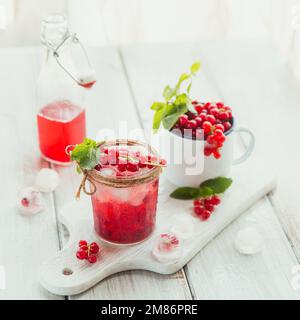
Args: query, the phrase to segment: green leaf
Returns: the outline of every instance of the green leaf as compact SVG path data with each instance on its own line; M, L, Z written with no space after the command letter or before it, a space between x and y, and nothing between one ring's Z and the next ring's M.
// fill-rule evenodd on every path
M214 189L208 188L210 187L202 186L204 187L200 187L199 190L199 196L200 198L204 197L203 198L214 195L215 194L213 190Z
M176 98L174 102L174 104L178 106L179 105L184 105L186 106L189 100L189 99L186 93L182 93L182 94L176 96Z
M200 185L200 188L207 187L213 190L214 194L219 194L223 193L230 187L232 183L232 179L224 177L218 177L216 178L207 180Z
M197 61L191 65L190 70L192 74L194 74L198 72L201 66L201 65L200 61Z
M187 93L189 94L191 89L192 83L192 81L191 81L188 86L187 89Z
M79 165L77 165L76 168L77 173L80 174L82 173L82 171Z
M166 130L170 130L175 124L180 116L188 111L186 105L182 105L174 106L176 105L171 105L166 108L162 121L163 125Z
M153 110L156 110L154 111L160 110L166 107L166 103L162 102L154 102L150 108Z
M169 85L167 85L164 90L163 93L163 95L166 101L168 102L176 93Z
M100 150L98 146L96 141L87 138L80 144L76 145L76 146L71 153L71 160L76 161L82 170L83 169L91 170L92 169L98 164L98 162L100 155Z
M159 109L161 110L156 110L153 118L153 122L152 126L153 130L158 130L160 127L161 123L164 113L164 109Z
M180 187L171 193L170 196L171 197L176 199L185 200L197 199L199 196L200 190L199 188L185 187Z
M183 73L180 77L176 86L177 89L179 89L179 88L182 83L183 82L191 77L191 75L186 73Z

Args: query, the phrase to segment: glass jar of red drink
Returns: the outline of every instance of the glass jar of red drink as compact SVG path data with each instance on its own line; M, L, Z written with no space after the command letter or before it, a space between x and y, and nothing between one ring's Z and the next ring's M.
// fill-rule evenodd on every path
M73 44L79 40L69 33L67 19L62 15L57 14L49 16L42 21L42 32L41 37L43 45L46 47L46 57L39 75L37 83L37 119L39 144L42 157L51 162L59 164L66 164L70 163L70 156L64 151L68 145L75 145L82 142L86 134L85 110L84 106L85 98L85 92L90 83L81 82L76 78L80 75L81 69L75 66L73 54Z
M119 244L134 244L143 241L149 237L155 228L158 190L159 176L162 169L158 166L153 166L147 162L150 159L158 159L158 155L149 145L133 141L121 140L106 143L101 146L100 164L91 173L91 177L97 191L92 195L92 201L95 231L102 239L110 243ZM146 159L145 163L138 165L139 159ZM113 156L117 160L114 162L106 159ZM133 165L137 165L138 169L134 168Z

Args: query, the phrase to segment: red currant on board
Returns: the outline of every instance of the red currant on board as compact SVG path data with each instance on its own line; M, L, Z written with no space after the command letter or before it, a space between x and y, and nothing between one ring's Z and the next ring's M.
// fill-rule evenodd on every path
M76 257L81 260L87 259L88 255L87 251L81 249L76 252Z
M205 211L204 209L201 215L199 215L199 218L203 221L205 221L209 219L211 215L211 211L205 209Z
M87 245L87 241L83 240L80 240L79 243L79 247L86 246Z
M203 221L207 220L214 211L216 206L220 204L221 201L220 198L216 195L213 196L204 198L195 199L194 202L194 213Z
M91 255L88 257L88 261L92 264L94 264L97 260L97 259L96 255Z
M217 204L218 206L221 202L221 199L216 195L214 196L212 196L210 200L211 203L216 206Z
M86 260L90 262L91 263L95 263L97 260L97 255L100 249L98 244L96 242L92 242L90 245L86 240L80 240L78 244L79 248L76 253L76 257L80 260Z

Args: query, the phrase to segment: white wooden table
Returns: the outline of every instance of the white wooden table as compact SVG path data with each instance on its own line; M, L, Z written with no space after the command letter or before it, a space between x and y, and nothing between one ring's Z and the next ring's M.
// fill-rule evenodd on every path
M88 50L98 75L98 85L89 98L87 116L88 135L94 138L101 127L117 129L118 120L126 120L130 128L147 127L152 117L149 107L154 99L160 99L163 86L172 82L196 59L202 60L203 68L194 84L193 93L203 100L221 99L233 107L239 122L247 125L253 129L257 138L256 152L265 157L278 173L278 189L262 199L227 228L198 254L192 261L177 273L169 276L142 271L123 272L110 277L83 294L65 298L74 299L219 299L300 299L300 291L291 284L296 282L293 270L300 262L300 198L298 194L300 153L299 148L300 90L292 75L271 44L263 39L259 41L229 42L202 42L198 44L141 46L121 48L95 48ZM15 206L16 195L21 186L30 184L39 168L51 166L39 158L35 122L35 83L41 58L40 50L36 48L0 49L0 54L0 134L1 148L0 165L1 169L0 200L0 265L6 270L6 290L0 289L0 299L64 299L46 292L37 282L37 271L40 263L62 247L68 236L59 222L58 210L66 203L72 200L79 178L74 172L74 168L56 168L60 173L62 182L56 191L47 196L47 210L33 217L20 216ZM232 247L237 230L254 222L264 237L265 244L262 252L253 256L242 256Z

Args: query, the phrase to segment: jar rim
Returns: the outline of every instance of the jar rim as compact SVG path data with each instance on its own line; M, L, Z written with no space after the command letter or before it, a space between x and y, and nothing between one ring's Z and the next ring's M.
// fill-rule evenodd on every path
M116 187L128 187L139 184L145 183L152 180L156 178L160 175L161 171L161 167L156 166L142 173L133 175L125 176L106 176L100 173L102 172L95 169L92 169L90 173L90 177L96 182L102 183L108 185ZM137 146L144 147L151 154L158 157L159 155L156 149L154 149L151 145L147 143L129 139L116 139L114 140L105 141L99 148L107 146L115 146L122 145L133 146Z

